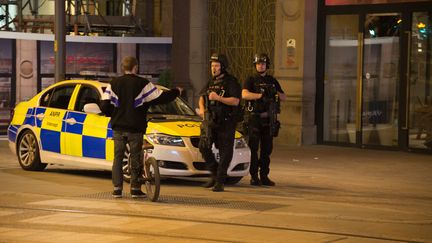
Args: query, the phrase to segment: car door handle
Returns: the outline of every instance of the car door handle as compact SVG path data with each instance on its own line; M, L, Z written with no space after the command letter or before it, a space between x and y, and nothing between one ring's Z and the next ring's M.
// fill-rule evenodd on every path
M43 120L44 118L44 113L40 113L36 115L36 118L40 120Z
M69 125L73 125L76 124L77 121L73 118L70 118L65 120L67 124L68 123Z

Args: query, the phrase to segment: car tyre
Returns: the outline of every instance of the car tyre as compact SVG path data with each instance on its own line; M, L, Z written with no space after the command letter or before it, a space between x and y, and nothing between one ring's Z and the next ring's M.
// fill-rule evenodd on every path
M225 181L225 184L232 185L236 184L241 181L241 179L244 177L227 177Z
M17 149L17 155L20 166L25 170L32 171L41 171L45 169L47 165L46 163L41 163L38 142L35 136L32 131L26 130L19 139Z
M150 157L148 158L147 158L144 165L143 174L147 195L148 200L154 202L158 200L160 192L160 176L159 167L158 163L154 157Z

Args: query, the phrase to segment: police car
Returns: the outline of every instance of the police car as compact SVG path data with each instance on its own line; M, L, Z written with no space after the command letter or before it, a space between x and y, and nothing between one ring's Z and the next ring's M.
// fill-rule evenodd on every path
M83 80L70 80L56 83L41 92L28 101L22 102L15 107L12 120L8 128L9 148L17 155L19 163L24 170L44 170L48 164L59 164L67 166L96 169L111 170L114 153L113 133L110 122L110 118L103 115L97 105L107 84L99 81ZM158 105L150 107L148 114L149 121L147 131L144 138L155 146L151 154L159 163L161 175L170 177L209 176L205 163L198 149L198 145L200 130L200 119L182 99L178 98L169 104ZM240 133L236 132L233 158L228 170L227 183L235 184L240 181L242 177L248 174L250 159L250 150ZM124 163L124 175L127 180L130 172L127 166L128 153L126 153ZM214 149L215 154L218 150Z

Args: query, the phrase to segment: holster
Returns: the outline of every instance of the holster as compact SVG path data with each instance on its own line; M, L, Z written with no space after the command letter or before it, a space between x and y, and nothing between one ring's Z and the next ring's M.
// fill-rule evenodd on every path
M273 137L277 137L280 129L280 122L278 121L276 121L273 128L272 135Z

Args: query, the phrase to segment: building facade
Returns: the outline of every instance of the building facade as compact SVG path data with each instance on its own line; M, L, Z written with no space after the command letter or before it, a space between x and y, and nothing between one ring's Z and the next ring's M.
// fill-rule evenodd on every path
M173 37L170 55L172 75L172 84L187 87L187 99L192 106L196 106L199 92L209 78L209 68L208 59L212 52L221 52L228 56L231 64L230 71L242 81L253 72L252 58L255 53L266 52L271 58L271 72L280 82L289 100L283 103L280 117L282 128L276 142L287 144L331 144L335 145L386 149L432 151L432 88L431 83L432 55L432 0L245 0L241 1L215 0L204 1L200 0L164 1L147 0L134 5L139 16L134 17L145 21L147 33ZM1 98L4 107L10 107L29 87L16 81L34 69L38 72L36 87L43 87L44 78L49 79L38 67L22 61L8 61L6 56L26 56L27 49L42 48L47 44L41 43L37 44L15 43L0 38L1 46L11 46L0 50L0 87L2 94L9 90L8 98ZM148 49L136 55L144 55L152 50ZM113 62L118 63L120 56L114 56ZM137 53L136 48L129 53ZM111 68L116 71L116 64Z
M431 85L432 53L432 25L431 21L432 1L420 0L328 0L324 1L304 0L280 0L278 1L248 1L242 5L242 1L209 1L209 52L221 50L227 52L240 67L233 67L235 73L243 80L245 72L253 71L250 64L253 53L266 52L272 57L272 71L286 92L289 100L282 105L281 121L282 128L276 142L292 144L323 144L403 150L415 150L428 151L432 150L432 89ZM241 13L253 13L249 15Z

